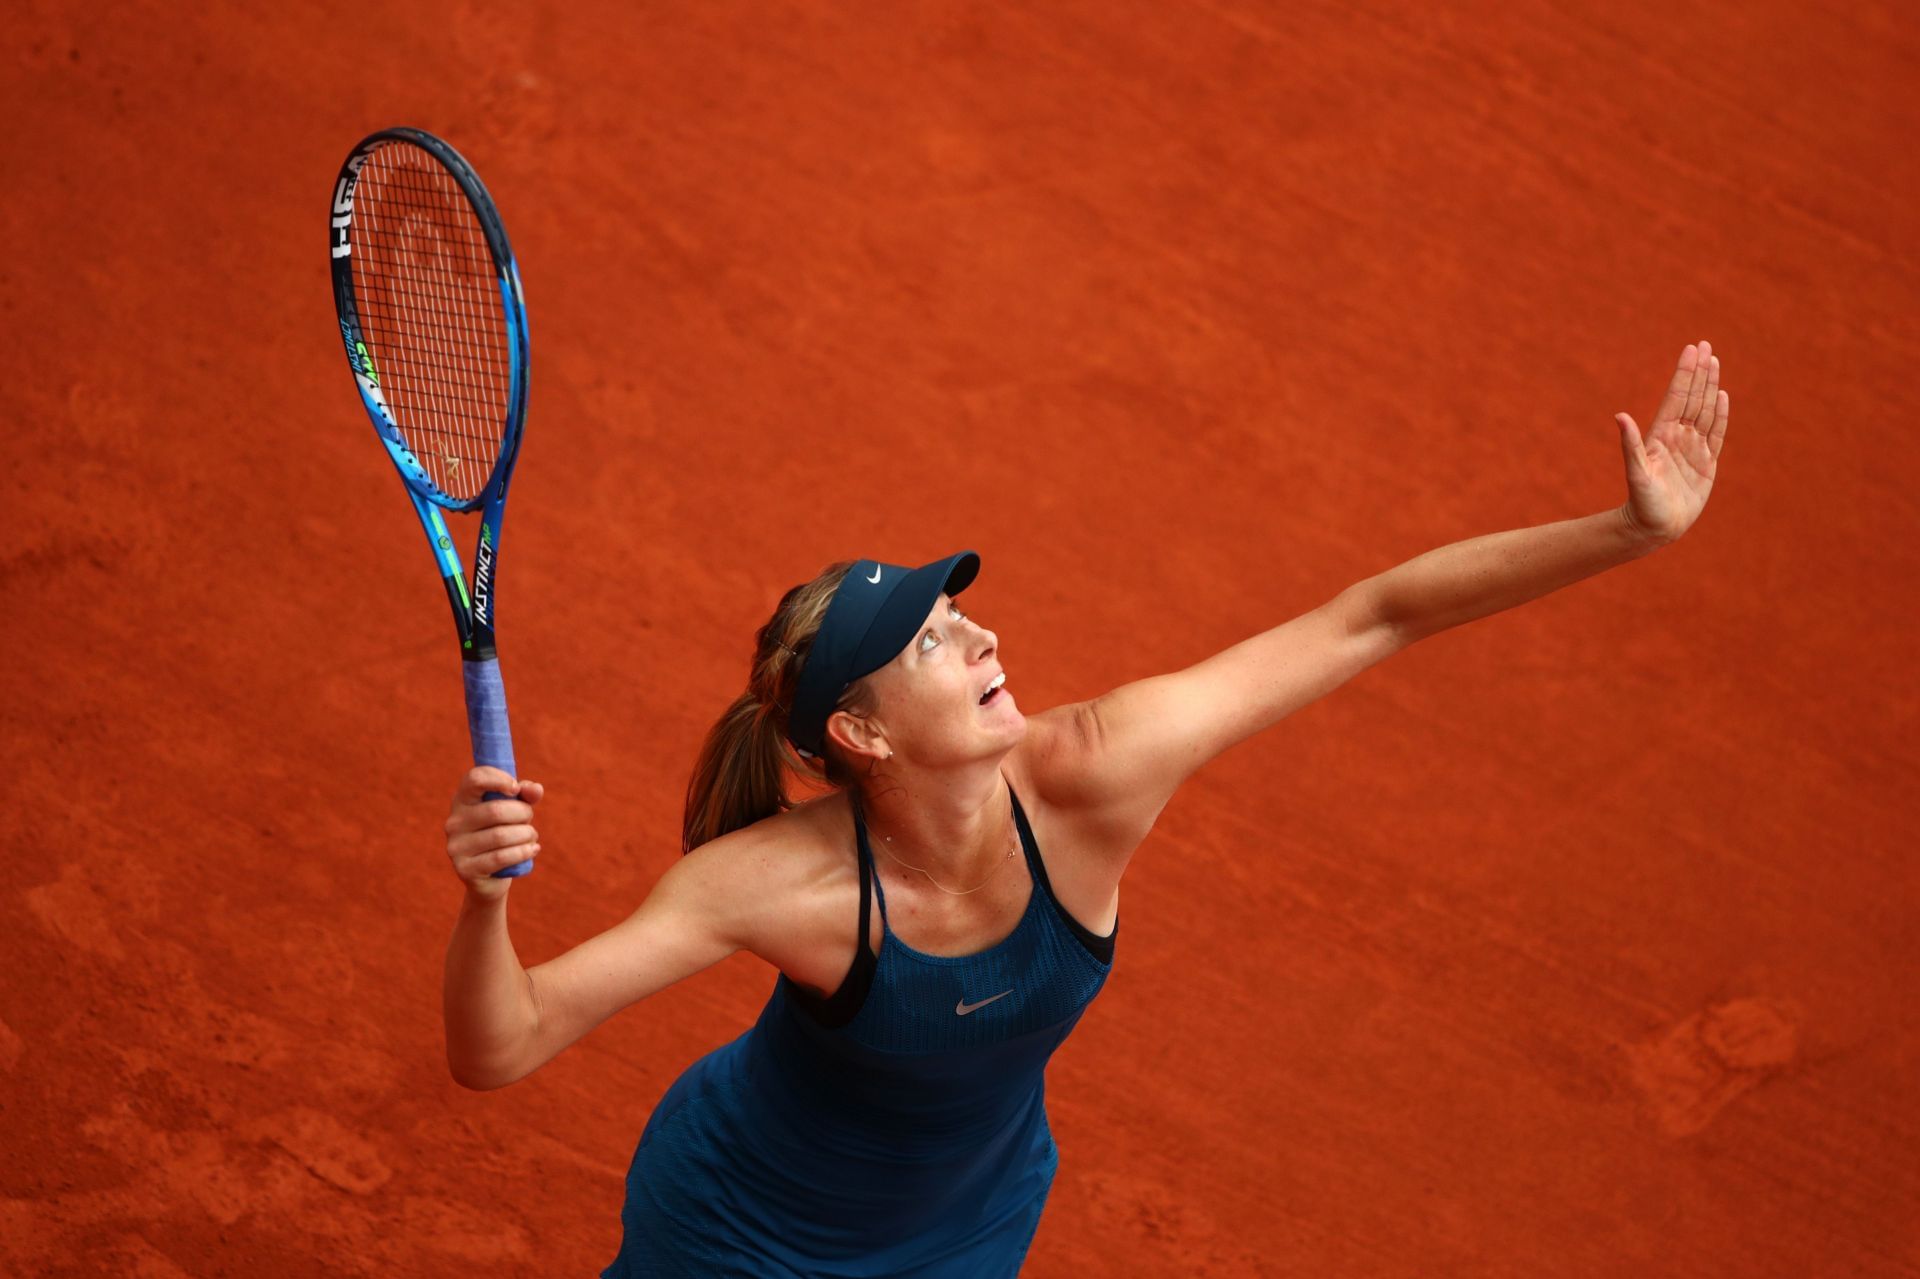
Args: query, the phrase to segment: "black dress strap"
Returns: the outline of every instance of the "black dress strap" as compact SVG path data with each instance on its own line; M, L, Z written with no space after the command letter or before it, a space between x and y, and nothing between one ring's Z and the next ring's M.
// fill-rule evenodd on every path
M858 849L864 873L871 877L874 893L884 926L886 918L886 906L883 885L878 877L858 788L849 790L855 820ZM862 889L862 899L861 938L868 938L869 919L866 910L866 883L863 878Z
M849 794L855 821L859 887L859 927L854 958L847 974L833 995L824 999L796 983L789 983L796 1001L818 1024L828 1028L840 1028L851 1022L865 1003L877 966L877 959L870 946L872 888L876 887L872 855L857 792L850 789Z
M1104 937L1095 934L1076 919L1059 903L1053 892L1037 843L1020 802L1008 783L1016 824L1032 875L1045 894L1056 915L1082 945L1095 959L1104 964L1112 964L1117 936L1117 917L1113 931Z

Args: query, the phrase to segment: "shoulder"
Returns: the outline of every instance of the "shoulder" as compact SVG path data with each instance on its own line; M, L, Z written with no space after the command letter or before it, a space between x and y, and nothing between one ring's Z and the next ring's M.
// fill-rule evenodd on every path
M719 836L683 855L683 863L707 866L708 873L739 878L768 871L793 862L795 857L819 845L823 837L820 807L835 797L826 796L759 820Z
M796 942L810 934L809 920L847 891L858 892L857 863L851 852L854 836L850 807L845 795L833 791L705 843L682 858L680 866L726 915L728 930L743 948L782 968Z
M1149 832L1163 804L1146 802L1144 796L1115 796L1103 780L1096 765L1103 747L1101 721L1094 701L1061 705L1027 717L1028 732L1006 761L1008 774L1037 833L1043 825L1071 840L1074 847L1097 857L1125 859Z
M1091 701L1060 705L1028 716L1026 733L1009 757L1009 769L1017 784L1024 784L1020 794L1030 808L1035 802L1054 808L1075 808L1083 805L1088 789L1087 761L1096 743L1099 727Z

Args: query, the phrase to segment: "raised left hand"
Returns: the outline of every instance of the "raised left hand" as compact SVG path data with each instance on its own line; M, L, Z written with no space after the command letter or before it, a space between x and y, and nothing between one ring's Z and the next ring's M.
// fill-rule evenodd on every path
M1629 497L1623 511L1629 524L1657 545L1668 543L1682 536L1699 516L1711 491L1728 424L1729 396L1719 385L1720 361L1705 341L1684 348L1672 379L1645 438L1630 414L1616 413L1626 467Z

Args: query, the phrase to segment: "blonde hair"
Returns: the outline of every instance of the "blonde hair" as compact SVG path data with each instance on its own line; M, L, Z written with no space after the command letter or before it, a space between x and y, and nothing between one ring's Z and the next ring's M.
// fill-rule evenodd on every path
M784 783L787 771L837 787L853 784L853 771L830 740L819 758L801 758L787 739L789 717L799 676L830 602L854 562L833 563L812 580L786 591L768 622L757 631L747 687L707 733L689 782L683 821L683 854L724 834L793 807ZM872 711L869 686L860 679L845 689L835 708L863 715Z

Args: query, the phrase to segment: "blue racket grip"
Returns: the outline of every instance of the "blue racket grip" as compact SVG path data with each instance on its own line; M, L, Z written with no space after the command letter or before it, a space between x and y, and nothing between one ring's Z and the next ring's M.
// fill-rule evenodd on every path
M465 696L474 765L500 769L517 778L503 684L497 658L462 662ZM533 861L527 860L492 873L492 878L511 878L526 875L533 867ZM509 797L495 792L488 792L482 797L489 800Z

